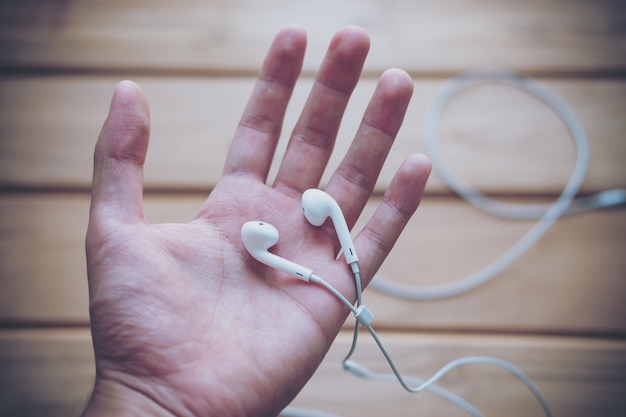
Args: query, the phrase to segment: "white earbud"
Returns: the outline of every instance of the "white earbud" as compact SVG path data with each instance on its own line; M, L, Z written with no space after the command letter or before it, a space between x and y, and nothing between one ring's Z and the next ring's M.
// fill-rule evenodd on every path
M269 248L275 245L279 239L279 235L277 229L272 225L268 223L259 221L249 221L242 226L241 235L242 240L245 247L252 257L264 264L291 274L303 280L308 282L311 278L313 274L312 270L280 257L274 254L269 252Z
M321 226L329 216L331 218L343 251L347 263L351 264L358 261L358 257L353 243L344 217L340 207L332 197L323 191L316 189L307 189L302 196L302 204L304 215L310 224L317 226Z

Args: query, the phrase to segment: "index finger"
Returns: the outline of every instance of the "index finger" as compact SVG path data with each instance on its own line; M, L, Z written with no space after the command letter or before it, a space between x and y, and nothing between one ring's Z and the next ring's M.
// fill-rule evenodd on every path
M306 34L303 28L294 25L281 30L276 36L270 48L263 64L254 90L241 118L226 159L223 174L246 173L254 175L264 182L267 176L281 131L285 112L296 82L301 70L306 46Z

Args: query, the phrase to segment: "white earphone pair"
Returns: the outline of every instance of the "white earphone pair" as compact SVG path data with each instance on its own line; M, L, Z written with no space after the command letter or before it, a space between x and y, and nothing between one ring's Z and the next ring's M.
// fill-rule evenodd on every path
M506 370L521 380L537 399L548 417L552 415L547 403L539 391L528 377L510 363L492 357L472 357L460 358L449 363L443 367L429 379L425 381L414 378L402 376L372 326L373 315L367 307L362 304L362 289L357 254L341 209L334 199L326 193L317 189L309 189L303 193L302 200L303 213L308 222L319 227L330 217L335 229L346 261L351 268L354 276L357 296L356 306L337 290L308 268L269 252L269 248L275 245L279 239L278 230L271 224L261 221L249 221L242 226L241 235L244 246L251 256L263 264L288 273L298 278L324 287L351 310L357 322L355 327L351 349L343 361L344 369L361 378L383 381L397 381L407 392L416 393L427 390L455 404L466 411L473 417L484 417L478 410L461 397L434 384L445 374L456 367L471 364L489 364ZM350 359L356 348L360 325L367 329L375 341L394 374L388 375L375 373ZM280 415L294 417L306 417L328 415L289 407L283 411Z
M246 249L255 259L264 264L288 273L308 282L314 274L312 270L269 252L269 248L275 245L279 239L278 230L271 224L261 221L248 221L241 228L241 238ZM315 226L321 227L330 216L334 226L346 261L349 265L353 265L353 271L357 264L358 258L348 227L340 207L330 195L319 189L309 189L302 194L302 206L304 215L308 222Z

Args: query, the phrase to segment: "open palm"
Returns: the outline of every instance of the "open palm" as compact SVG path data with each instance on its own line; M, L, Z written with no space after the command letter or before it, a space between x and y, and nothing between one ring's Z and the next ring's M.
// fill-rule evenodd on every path
M318 229L305 222L299 201L303 190L317 186L331 154L337 130L350 94L357 83L369 46L367 34L352 26L335 34L293 134L274 183L267 187L267 176L280 133L285 110L301 68L306 42L304 30L290 26L279 33L273 42L226 159L223 175L195 219L187 224L147 224L142 209L142 169L148 145L149 129L148 105L140 88L129 81L118 84L96 148L91 210L87 242L91 321L97 372L95 390L84 415L115 414L254 416L275 415L288 404L311 376L330 347L349 310L324 290L256 262L244 249L240 236L241 225L249 220L261 220L274 224L282 236L272 252L312 269L349 298L355 299L354 280L344 260L335 260L340 247L331 222ZM382 164L400 126L412 92L412 82L405 72L389 69L381 78L350 149L325 189L342 207L349 227L353 226L370 196ZM407 158L390 185L379 208L355 240L365 285L373 277L418 204L431 166L424 157L416 155Z

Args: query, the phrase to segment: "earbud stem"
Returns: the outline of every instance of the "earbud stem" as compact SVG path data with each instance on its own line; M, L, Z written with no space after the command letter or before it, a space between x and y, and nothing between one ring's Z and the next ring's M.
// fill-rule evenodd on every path
M358 257L351 238L350 233L345 222L342 217L341 219L337 219L333 218L333 223L335 227L337 235L339 239L347 264L352 264L358 261Z
M290 274L306 282L308 282L313 274L313 270L307 268L286 259L285 259L266 251L259 256L258 257L253 255L256 259L265 264L274 267Z

